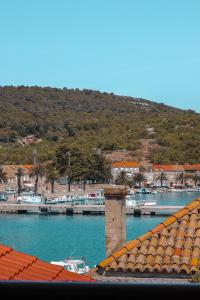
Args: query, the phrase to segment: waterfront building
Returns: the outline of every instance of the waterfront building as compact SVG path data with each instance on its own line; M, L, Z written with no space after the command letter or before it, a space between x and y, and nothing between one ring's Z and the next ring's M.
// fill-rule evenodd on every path
M139 164L138 162L130 161L119 161L117 162L113 162L111 165L111 174L114 179L115 179L120 172L123 171L128 175L126 176L131 176L136 173L139 173Z
M92 271L93 277L100 280L112 280L116 281L116 278L124 279L128 281L135 280L136 278L141 280L145 279L170 280L189 280L195 274L199 272L200 262L200 198L193 201L158 225L139 237L126 243L124 221L124 216L120 218L114 213L119 211L123 212L125 194L124 190L110 191L107 196L108 210L104 217L108 217L105 222L110 231L106 230L106 250L107 258L98 263L96 267ZM114 207L111 212L110 205Z
M65 267L55 265L39 260L37 257L20 252L16 251L11 248L4 245L0 245L0 281L4 280L19 281L56 281L61 282L59 281L70 282L89 282L94 281L89 276L77 274L68 271L63 268Z
M200 164L194 164L176 165L165 165L153 164L152 167L152 171L154 175L154 177L158 176L161 172L165 173L165 174L167 178L167 182L168 186L172 186L177 183L177 176L183 173L188 175L188 182L191 184L192 184L192 175L195 173L200 171ZM189 176L191 176L191 180L189 177Z
M25 165L3 165L3 171L6 172L7 177L9 186L17 183L17 176L15 175L17 171L18 168L22 168L23 170L22 182L25 181L30 181L29 175L30 171L33 166L34 165L27 164Z

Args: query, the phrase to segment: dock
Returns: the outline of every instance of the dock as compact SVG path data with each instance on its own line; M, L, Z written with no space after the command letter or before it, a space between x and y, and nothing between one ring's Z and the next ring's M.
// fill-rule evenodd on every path
M105 215L105 205L63 205L35 204L22 204L0 203L0 213L7 214L11 213L20 214L31 214L54 215L59 214L68 215ZM147 215L152 216L169 216L181 209L183 206L131 206L126 208L126 215L141 216Z

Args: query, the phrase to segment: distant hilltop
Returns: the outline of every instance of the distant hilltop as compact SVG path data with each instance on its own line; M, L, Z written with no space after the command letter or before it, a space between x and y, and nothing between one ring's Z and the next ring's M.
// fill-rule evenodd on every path
M81 148L85 153L97 150L109 157L120 150L120 158L127 157L146 163L173 164L200 163L200 115L192 110L183 110L160 103L144 99L117 95L109 93L86 89L76 89L27 86L5 86L0 88L0 164L19 163L32 163L33 149L37 150L38 160L43 161L52 159L58 146L66 142L69 146Z

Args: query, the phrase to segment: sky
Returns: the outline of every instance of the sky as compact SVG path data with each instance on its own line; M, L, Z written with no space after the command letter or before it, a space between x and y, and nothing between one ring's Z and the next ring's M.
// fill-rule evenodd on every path
M200 16L200 0L195 0L0 0L0 85L31 85L88 89L111 92L116 94L143 98L186 109L192 109L200 112Z

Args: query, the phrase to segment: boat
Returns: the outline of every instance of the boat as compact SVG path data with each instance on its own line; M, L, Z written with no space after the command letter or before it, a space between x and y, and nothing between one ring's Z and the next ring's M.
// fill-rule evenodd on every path
M105 199L104 195L100 192L92 192L92 193L81 195L66 195L62 197L58 198L50 199L46 200L45 204L66 204L74 206L75 205L104 205L105 203Z
M135 192L138 194L150 194L151 192L151 191L145 188L142 188L137 191Z
M8 195L4 192L0 192L0 201L7 201L8 199Z
M21 196L17 196L17 203L20 204L41 204L45 203L45 198L43 196L39 195L19 195Z
M85 196L82 196L85 201L84 205L104 205L105 203L105 199L104 195L100 192L92 192L94 193L90 193Z
M132 200L130 196L126 196L126 207L130 207L147 206L155 205L158 204L154 201L142 201L133 199Z
M70 257L68 257L62 261L52 261L49 263L56 265L64 267L65 270L75 273L80 274L84 274L88 272L90 270L89 266L86 266L84 257L78 258Z
M7 188L6 190L5 188L5 193L8 195L15 195L16 192L15 189L11 188Z

